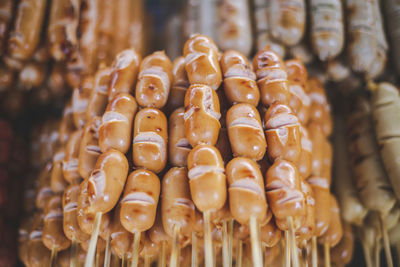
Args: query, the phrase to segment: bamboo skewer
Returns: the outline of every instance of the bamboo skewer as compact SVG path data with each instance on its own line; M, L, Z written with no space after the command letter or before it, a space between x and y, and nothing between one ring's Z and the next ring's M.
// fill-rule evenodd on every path
M97 242L101 221L101 219L102 213L98 212L99 213L96 213L94 222L92 234L90 240L89 246L86 257L85 264L84 266L86 267L90 267L94 266L95 255Z

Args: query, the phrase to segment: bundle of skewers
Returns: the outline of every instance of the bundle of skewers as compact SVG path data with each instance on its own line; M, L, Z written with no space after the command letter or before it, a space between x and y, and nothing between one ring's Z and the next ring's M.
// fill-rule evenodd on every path
M243 54L232 49L222 53L209 37L198 34L190 37L185 44L182 56L171 62L162 50L143 58L132 48L118 53L111 65L101 64L93 76L84 75L65 108L60 122L51 121L35 136L40 142L34 147L36 163L41 169L36 182L35 206L20 228L27 233L19 238L19 257L26 266L126 266L149 266L156 262L161 266L233 266L258 266L271 265L300 266L337 263L341 258L331 258L329 253L340 253L348 247L335 246L348 237L343 232L341 213L335 197L331 192L332 147L329 141L333 126L329 105L323 85L316 77L308 77L306 68L299 59L284 61L268 47L258 51L251 65Z

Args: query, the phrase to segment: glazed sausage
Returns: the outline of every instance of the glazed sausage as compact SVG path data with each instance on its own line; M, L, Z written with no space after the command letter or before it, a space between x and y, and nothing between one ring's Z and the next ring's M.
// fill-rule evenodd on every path
M306 19L305 8L305 0L270 0L269 14L271 27L271 35L276 39L286 45L291 46L299 43L303 36L304 35Z
M82 138L82 130L76 130L71 136L66 145L65 150L65 157L63 161L63 173L65 180L69 183L74 183L79 182L80 178L81 178L78 171L79 159L78 161L81 140Z
M137 108L137 104L134 98L129 93L117 93L110 101L102 118L102 122L99 131L99 146L102 152L104 152L112 148L120 151L125 154L128 150L131 144L132 126L133 119L136 113Z
M320 125L322 129L325 136L329 136L332 132L333 125L331 115L330 113L331 109L328 101L326 95L323 85L316 77L312 77L308 80L309 96L311 100L310 117L310 122L314 122Z
M65 151L63 146L56 151L56 152L53 157L51 173L50 180L50 185L53 192L58 193L62 193L68 185L66 180L64 179L63 172L63 162L65 155Z
M115 59L111 68L111 75L109 87L108 89L109 101L114 98L117 93L123 93L132 94L135 86L139 69L139 65L141 60L141 56L133 49L126 49L118 54Z
M247 56L249 56L252 46L252 37L251 22L249 12L249 2L246 0L223 0L218 3L217 10L217 20L218 22L216 26L216 42L221 49L224 50L234 49Z
M75 126L73 120L73 111L71 106L71 102L69 102L65 105L59 128L59 134L58 132L59 137L59 141L63 144L67 143L71 134L75 129Z
M160 192L160 182L158 177L153 172L143 169L138 169L130 174L127 181L121 201L120 221L125 229L132 233L145 231L151 228L155 221L157 208Z
M266 248L271 248L276 246L281 239L282 235L282 234L281 230L277 227L274 219L271 219L271 220L260 228L260 236L262 244L262 245L268 247Z
M258 111L255 107L249 104L236 104L229 109L226 116L226 121L231 148L234 156L247 157L256 161L262 159L266 151L267 145Z
M23 88L27 89L27 90L38 87L43 84L44 81L46 76L46 70L45 65L35 62L32 62L25 64L19 74L19 81Z
M262 105L269 106L276 102L280 102L284 104L288 104L290 99L290 94L286 71L285 70L285 66L281 58L277 54L267 47L260 51L254 56L253 61L253 68L256 74L257 84L260 90Z
M26 60L30 58L33 54L39 42L43 22L45 13L46 5L47 0L30 1L32 0L23 0L18 3L17 10L15 17L13 30L10 33L8 41L8 54L12 57L19 60Z
M269 6L270 8L269 2L262 0L254 0L253 7L255 33L256 43L256 48L258 52L268 46L269 46L271 50L278 54L282 58L284 58L286 53L286 49L284 45L277 41L272 38L270 33L269 10Z
M311 174L315 176L322 176L323 170L324 147L324 143L327 142L321 128L318 124L314 123L310 123L308 127L310 138L312 142L312 157ZM329 179L329 183L330 185L330 181ZM324 177L327 178L329 177Z
M184 108L178 108L170 115L168 123L169 131L169 146L168 150L169 154L169 162L172 166L183 167L187 165L187 156L191 149L191 147L187 139L186 140L184 121Z
M313 143L310 138L309 133L306 127L305 127L300 124L301 149L300 155L297 166L300 174L304 179L306 179L310 176L312 168L312 162L313 156L312 151L313 147Z
M375 58L377 47L377 37L375 31L375 22L374 5L372 0L364 1L359 1L352 0L346 1L347 19L348 26L347 28L349 37L348 52L350 65L355 72L367 72L371 67Z
M132 257L133 234L129 232L121 225L120 216L120 210L121 208L119 204L114 211L112 223L110 239L110 243L113 253L121 259L128 259Z
M215 146L220 152L223 160L224 165L225 165L231 160L233 156L232 154L231 145L229 141L228 132L226 128L221 128L217 142Z
M79 30L80 34L79 43L79 54L82 66L83 73L87 73L91 74L96 70L97 64L97 58L96 54L97 48L97 42L98 36L97 32L99 12L99 1L95 0L81 0L81 5L79 23Z
M172 72L173 80L172 85L166 106L169 111L171 112L176 109L180 107L184 106L184 100L186 92L190 84L189 83L187 75L185 68L185 58L182 56L177 58L173 61Z
M68 58L70 53L72 49L77 49L78 43L77 31L78 29L81 0L64 0L60 1L57 1L51 4L49 16L49 25L47 29L47 35L50 48L50 52L53 58L57 61L64 61Z
M35 267L46 266L50 265L50 252L47 248L42 241L43 229L43 213L36 212L34 215L31 231L29 235L28 248L28 258L29 266Z
M317 240L322 244L328 243L330 247L334 247L335 246L339 243L342 238L343 234L343 229L340 216L340 210L336 199L331 193L330 198L330 207L329 212L331 213L329 225L326 232L321 236Z
M86 111L91 93L93 89L94 81L93 76L84 76L80 85L74 89L71 97L72 111L74 123L76 128L80 129L84 127L87 121L88 121L86 115Z
M208 37L204 35L199 34L195 34L190 37L186 42L184 46L183 54L185 58L186 66L185 67L190 84L202 84L207 85L216 91L220 85L222 80L222 76L221 71L218 60L218 49L214 42Z
M219 132L221 126L219 120L221 116L220 111L220 106L218 96L214 90L205 85L192 85L185 94L185 107L184 120L186 137L189 143L193 147L202 143L213 145L215 145L217 141ZM207 125L207 127L203 126Z
M85 250L87 250L88 245L90 238L91 233L92 235L95 219L95 214L89 213L84 213L84 207L86 207L80 203L82 203L82 199L78 193L78 199L77 208L76 219L80 228L82 232L88 235L88 239L81 242L85 246ZM101 238L105 240L109 236L110 232L110 228L111 212L106 213L102 214L101 219L99 234ZM87 179L82 182L87 184ZM104 245L102 249L104 250Z
M400 197L399 175L400 173L399 155L400 139L400 128L397 122L399 118L400 110L400 96L397 88L388 83L380 83L377 88L373 93L371 104L373 108L372 114L373 114L375 133L379 144L381 157L392 187L394 192L398 200Z
M306 202L304 194L301 187L301 179L298 171L295 165L292 163L283 159L276 159L271 167L267 171L265 179L266 193L271 210L275 217L277 225L281 230L288 230L287 216L291 216L293 219L294 230L298 229L302 226L306 212Z
M85 241L91 237L88 234L82 231L79 226L77 218L78 217L77 204L79 192L79 184L72 184L66 188L63 194L62 202L63 212L63 230L67 238L72 241L74 240L80 243Z
M301 148L300 125L296 116L289 107L283 104L275 103L267 111L264 118L265 124L265 133L268 146L268 155L272 163L275 159L279 158L287 160L297 164L302 150Z
M324 234L327 230L329 226L330 221L331 213L330 209L331 205L330 203L331 199L329 191L329 184L326 178L312 176L312 177L307 180L311 187L314 195L315 203L315 230L314 235L318 237Z
M142 167L157 173L163 170L166 164L167 158L167 120L164 114L160 110L152 108L144 108L138 112L135 118L133 140L133 162L136 167Z
M143 59L141 63L135 95L138 103L141 107L152 107L160 109L165 106L167 102L172 81L172 64L169 58L166 56L164 51L157 51Z
M343 223L343 236L339 243L334 247L332 248L330 252L332 260L335 264L345 264L343 265L349 264L353 257L354 245L354 237L353 230L351 224L347 223Z
M88 178L93 170L95 165L98 158L101 153L99 146L99 130L101 123L101 117L94 117L84 126L82 138L80 143L78 159L78 171L81 177L84 179Z
M311 27L310 35L311 37L311 42L313 49L318 56L320 60L324 61L335 58L342 51L344 43L344 26L342 5L342 1L338 0L310 0L310 7Z
M29 237L29 233L33 220L33 216L29 216L28 218L25 218L21 220L21 224L19 228L18 237L18 256L22 263L28 266L29 262L28 247Z
M240 223L245 224L249 223L251 216L254 216L260 222L266 215L268 206L265 198L263 177L257 164L249 158L238 157L231 160L226 167L226 172L229 188L228 190L229 194L229 202L230 210L234 219Z
M164 231L172 238L174 234L174 226L179 226L181 238L190 239L192 234L195 214L195 208L191 199L188 176L186 168L182 167L173 167L165 175L162 181L161 208L161 214Z
M154 225L147 231L148 235L148 236L153 243L160 244L165 241L167 245L172 241L171 236L167 235L164 229L162 221L162 214L160 206L159 206L156 213L156 217ZM162 194L161 192L161 198L162 196L163 192ZM202 230L204 228L201 228L201 232ZM192 226L195 227L195 224Z
M0 5L0 13L1 11L0 20L0 55L3 55L6 43L5 42L8 36L9 29L11 25L14 5L15 5L14 1L10 0L2 1Z
M111 149L100 155L92 172L89 178L82 183L81 182L78 203L78 209L82 209L83 214L96 214L97 212L106 213L110 211L116 204L121 194L124 187L128 172L128 162L125 156L121 152Z
M285 61L286 68L288 76L289 86L289 90L291 95L289 105L293 111L297 116L299 120L303 125L307 125L310 115L310 110L311 100L307 93L307 81L308 77L306 68L301 61L296 59Z
M67 249L70 245L70 240L64 235L63 228L63 220L62 199L61 195L53 195L47 202L44 211L44 220L43 227L42 240L45 246L50 250L56 249L57 251L61 251Z
M350 161L347 149L347 144L345 138L345 132L343 118L339 119L335 119L335 127L334 144L335 148L334 153L335 167L334 171L335 177L334 189L340 205L341 211L341 215L344 221L349 224L361 225L367 213L367 209L363 205L360 200L353 181L353 175L349 167Z
M222 208L226 200L226 180L222 158L218 150L214 147L209 145L201 144L193 148L190 152L187 159L189 172L188 174L192 199L196 206L201 212L208 211L214 211Z
M245 56L239 52L232 50L227 50L222 56L220 62L223 74L224 80L224 91L226 96L228 100L231 104L242 103L247 103L257 107L259 101L260 95L258 87L255 81L256 77L255 73L251 69L250 64Z
M311 187L308 183L308 182L303 179L301 179L301 188L305 198L305 202L306 208L304 224L300 227L296 233L296 237L300 244L304 241L309 241L312 237L314 235L315 225L315 201L314 194Z
M48 199L54 195L54 193L51 188L50 185L50 172L51 164L47 164L41 171L39 174L38 181L38 189L37 189L35 202L36 204L36 208L41 210L44 209Z
M91 93L86 111L87 120L95 116L102 116L106 108L108 99L107 92L110 79L111 69L106 67L100 67L98 71L96 72L95 76L93 89Z

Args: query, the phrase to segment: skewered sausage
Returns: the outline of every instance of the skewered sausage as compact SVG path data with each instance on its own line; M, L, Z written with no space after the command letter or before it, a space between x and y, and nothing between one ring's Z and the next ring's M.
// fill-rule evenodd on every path
M234 156L247 157L256 160L261 160L264 156L267 146L266 140L263 131L260 117L256 108L249 104L236 104L229 109L226 116L226 121L231 148Z
M0 55L2 55L4 51L6 43L5 44L6 41L12 20L12 16L14 4L15 4L14 1L10 0L5 0L7 1L2 1L0 8L1 13L0 18Z
M222 80L222 76L221 71L218 60L218 49L214 42L208 37L204 35L199 34L195 34L190 37L186 42L184 46L183 54L185 58L186 66L185 67L190 84L202 84L210 86L212 89L217 90L220 85Z
M87 120L95 116L102 116L106 108L108 99L108 93L107 95L108 86L110 79L111 69L107 67L103 67L101 66L95 75L93 89L90 96L86 111Z
M83 77L80 86L76 87L73 91L71 98L72 111L74 123L76 128L80 129L84 127L87 121L86 115L86 111L93 86L94 80L92 75Z
M65 149L65 157L63 161L63 174L65 179L70 183L74 183L80 180L80 176L78 171L79 159L78 160L79 154L80 146L82 135L82 130L76 130L75 132L71 134L70 138L67 143Z
M339 243L331 249L331 252L330 252L332 260L335 264L349 264L349 263L353 257L354 245L354 237L353 230L351 224L345 223L343 226L343 236Z
M157 173L163 170L166 164L167 158L167 120L164 114L160 110L152 108L144 108L138 112L135 118L133 140L133 162L136 167L141 167Z
M306 209L305 216L304 224L300 227L296 233L296 236L300 243L305 240L306 241L310 240L313 235L314 235L315 225L315 201L314 194L311 187L309 183L303 179L301 179L301 188L303 193L304 193Z
M54 155L52 163L52 166L50 180L50 185L53 192L58 193L62 193L65 189L67 185L68 185L66 180L64 179L62 166L65 155L64 147L63 146L58 149Z
M184 121L184 108L178 108L170 115L168 123L169 131L169 145L168 149L169 155L168 160L169 158L169 163L173 166L183 167L187 165L187 156L191 149L191 147L187 139L186 140Z
M192 85L185 94L185 112L184 116L186 137L189 143L193 147L202 143L213 145L215 145L217 141L219 132L221 126L219 120L221 116L220 111L220 106L218 96L214 90L205 85ZM207 125L207 127L203 126Z
M187 75L185 68L185 58L182 56L175 59L172 64L172 72L173 80L169 96L167 101L166 108L171 112L176 109L180 107L184 106L184 102L185 94L190 84L189 83Z
M73 111L71 106L71 102L69 102L65 105L59 128L59 141L63 144L67 143L69 139L71 133L75 130L75 126L73 120Z
M123 153L127 152L131 144L132 124L137 108L137 104L134 98L129 93L117 93L110 101L102 118L102 122L99 131L99 146L102 152L104 152L110 149L116 149Z
M222 56L220 62L223 74L224 79L223 83L225 94L228 100L231 104L242 103L247 103L256 106L258 105L260 94L258 87L255 81L256 77L254 72L251 70L251 66L246 57L242 54L236 51L232 50L227 50Z
M310 185L313 191L315 202L315 230L314 234L318 237L324 234L328 229L331 218L331 199L329 191L329 184L326 178L311 176L307 181Z
M98 142L99 136L99 130L101 123L101 117L93 117L85 126L83 130L82 138L80 143L78 159L78 171L81 177L84 179L88 178L93 170L97 160L101 152L99 146Z
M166 56L164 51L157 51L143 59L140 65L140 70L135 94L138 104L142 107L152 107L160 109L165 106L167 102L173 77L172 76L172 64L169 58Z
M336 199L331 193L330 198L330 207L329 212L331 213L329 225L326 231L323 235L319 237L318 241L323 244L328 243L330 247L334 247L335 246L339 243L342 238L343 234L343 230L340 215L340 210Z

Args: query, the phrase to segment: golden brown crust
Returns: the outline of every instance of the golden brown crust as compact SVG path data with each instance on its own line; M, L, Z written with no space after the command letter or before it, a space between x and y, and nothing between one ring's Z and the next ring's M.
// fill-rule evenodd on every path
M101 117L94 117L86 124L83 130L82 138L80 144L78 160L78 169L80 176L84 179L88 178L93 170L95 165L98 158L101 153L98 142L99 134L99 128L101 124Z
M184 119L184 108L178 108L170 115L168 123L169 130L168 149L169 154L168 156L169 162L172 166L181 167L185 167L187 164L187 156L191 149L191 147L186 138L185 132Z

